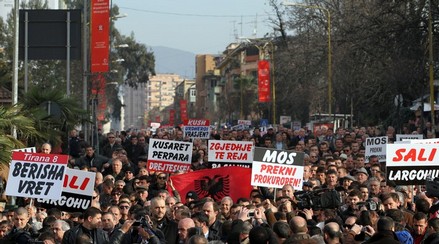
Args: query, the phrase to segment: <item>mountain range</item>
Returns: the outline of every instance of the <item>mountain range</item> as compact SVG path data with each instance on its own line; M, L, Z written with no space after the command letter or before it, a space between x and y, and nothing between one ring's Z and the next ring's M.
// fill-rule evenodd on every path
M160 46L152 46L151 48L154 54L155 58L155 69L156 73L166 73L177 74L184 78L190 79L194 79L195 75L195 58L196 54L190 52L172 48Z

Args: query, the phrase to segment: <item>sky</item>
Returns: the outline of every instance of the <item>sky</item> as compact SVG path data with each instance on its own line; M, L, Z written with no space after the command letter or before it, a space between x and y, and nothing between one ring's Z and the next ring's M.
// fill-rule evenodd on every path
M268 17L273 11L267 0L112 0L112 4L117 4L120 14L127 14L127 17L117 19L116 26L122 34L129 35L133 32L137 41L148 46L163 46L191 52L197 54L215 54L222 53L229 44L235 41L238 36L247 38L262 37L267 33L271 33L272 29L267 21ZM256 29L256 37L254 31Z

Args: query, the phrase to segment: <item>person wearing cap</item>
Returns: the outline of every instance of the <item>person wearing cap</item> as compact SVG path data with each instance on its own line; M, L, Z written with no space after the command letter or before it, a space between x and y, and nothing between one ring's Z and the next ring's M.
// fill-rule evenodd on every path
M352 182L356 181L355 177L354 177L350 175L347 175L342 178L342 184L343 188L347 191Z
M360 184L364 184L368 179L369 174L368 174L367 170L363 167L357 170L355 175L356 175L357 180Z
M136 187L137 199L137 204L143 207L148 200L149 193L147 188L144 186L140 185Z
M134 175L133 169L131 168L127 168L125 171L125 175L124 180L123 180L125 184L124 183L123 191L124 193L129 194L133 193L134 191L135 186L134 183L136 179Z
M275 135L274 130L272 126L271 126L267 128L267 133L263 135L262 139L264 139L261 141L265 142L266 139L268 139L273 143L275 140Z
M194 191L190 191L188 192L187 192L186 196L185 200L186 198L186 205L188 205L191 203L189 202L198 201L198 194Z

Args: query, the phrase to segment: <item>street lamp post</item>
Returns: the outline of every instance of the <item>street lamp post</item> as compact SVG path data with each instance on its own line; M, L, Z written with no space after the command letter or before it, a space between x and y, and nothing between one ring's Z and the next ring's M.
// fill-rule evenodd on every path
M317 9L322 10L326 13L327 17L327 21L328 43L328 110L329 116L331 119L332 115L332 57L331 36L331 15L329 9L322 7L314 5L308 5L296 3L286 2L281 3L286 6L295 6L299 7Z
M270 57L271 64L270 62L270 68L272 88L272 119L273 123L271 124L276 124L276 108L275 101L276 103L275 88L275 84L274 63L274 45L271 39L270 41L265 42L263 46L262 47L256 44L252 44L259 50L259 55L258 59L260 60L264 60L266 59L266 55L267 45L271 45L268 52ZM250 39L245 39L247 42L252 43Z

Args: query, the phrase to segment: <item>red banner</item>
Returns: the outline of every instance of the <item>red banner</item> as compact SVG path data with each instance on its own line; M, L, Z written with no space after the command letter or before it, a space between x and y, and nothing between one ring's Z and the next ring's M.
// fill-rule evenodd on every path
M182 122L187 120L188 119L187 114L187 100L182 100L184 99L180 100L180 114L181 120Z
M159 115L155 117L155 121L158 123L162 122L161 121L161 119L160 115Z
M270 90L270 65L269 61L266 60L262 60L258 62L258 86L259 102L269 102L271 101Z
M110 16L109 9L109 0L91 0L91 9L90 38L90 56L91 62L90 66L91 72L108 72L109 68L109 39L110 35L109 26L110 28L109 21Z
M169 112L169 124L172 126L174 126L175 122L175 110L173 109L172 108Z
M185 203L185 197L187 192L192 191L196 191L200 199L206 197L211 197L216 201L220 201L225 196L230 196L235 202L238 198L243 197L248 198L252 188L250 184L251 180L251 168L235 167L222 167L220 168L201 170L191 172L178 175L171 176L171 179L176 189L182 197L182 202Z

